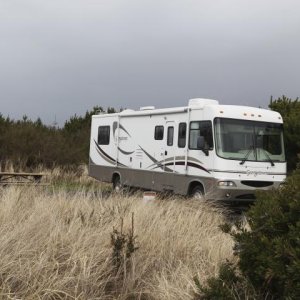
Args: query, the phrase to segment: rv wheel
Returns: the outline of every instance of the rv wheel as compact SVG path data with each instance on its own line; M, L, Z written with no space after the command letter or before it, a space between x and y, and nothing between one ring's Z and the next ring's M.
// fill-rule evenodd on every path
M200 186L195 186L197 187L194 187L191 193L191 198L196 199L194 200L205 201L205 198L203 190Z
M113 188L116 193L120 193L122 189L122 187L121 183L120 178L119 176L115 176L113 180Z

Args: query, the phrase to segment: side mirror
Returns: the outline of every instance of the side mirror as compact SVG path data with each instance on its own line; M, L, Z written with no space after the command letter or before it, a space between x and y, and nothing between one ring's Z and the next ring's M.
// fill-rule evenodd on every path
M202 150L205 154L207 156L209 155L209 151L208 150L205 146L205 140L203 136L198 136L197 141L197 149Z

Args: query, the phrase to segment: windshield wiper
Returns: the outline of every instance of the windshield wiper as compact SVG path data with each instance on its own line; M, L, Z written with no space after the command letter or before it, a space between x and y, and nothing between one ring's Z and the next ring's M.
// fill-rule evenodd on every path
M274 162L267 153L265 149L261 149L263 150L263 152L267 158L268 160L271 164L271 166L274 166L275 165Z
M254 146L252 144L249 149L248 150L248 151L243 159L240 163L240 165L243 165L249 156L252 151L254 152L255 150Z

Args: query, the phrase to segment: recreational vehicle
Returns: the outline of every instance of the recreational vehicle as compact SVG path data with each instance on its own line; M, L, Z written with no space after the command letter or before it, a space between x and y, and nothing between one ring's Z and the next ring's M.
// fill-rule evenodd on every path
M165 191L183 195L189 195L201 199L209 199L233 201L253 201L256 189L264 189L278 188L286 176L286 164L283 137L283 123L281 115L276 112L264 109L244 106L228 105L220 105L217 100L203 99L191 99L186 107L156 109L152 106L142 107L137 111L127 109L119 113L92 115L91 130L89 168L89 175L101 181L113 183L114 188L118 190L123 186L131 186L156 191Z

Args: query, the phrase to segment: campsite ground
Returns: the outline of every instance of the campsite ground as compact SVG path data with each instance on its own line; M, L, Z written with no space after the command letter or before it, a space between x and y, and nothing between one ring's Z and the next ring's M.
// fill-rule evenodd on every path
M144 202L141 193L118 195L113 194L109 185L99 183L89 178L86 173L86 167L79 170L66 172L58 168L50 171L39 169L50 175L45 179L51 184L45 187L33 186L18 187L12 186L0 189L0 293L2 297L25 299L193 299L196 288L194 280L196 276L203 285L208 277L217 275L220 264L227 260L233 260L233 241L230 236L222 232L218 226L224 222L226 215L224 209L208 204L177 197L167 199Z

